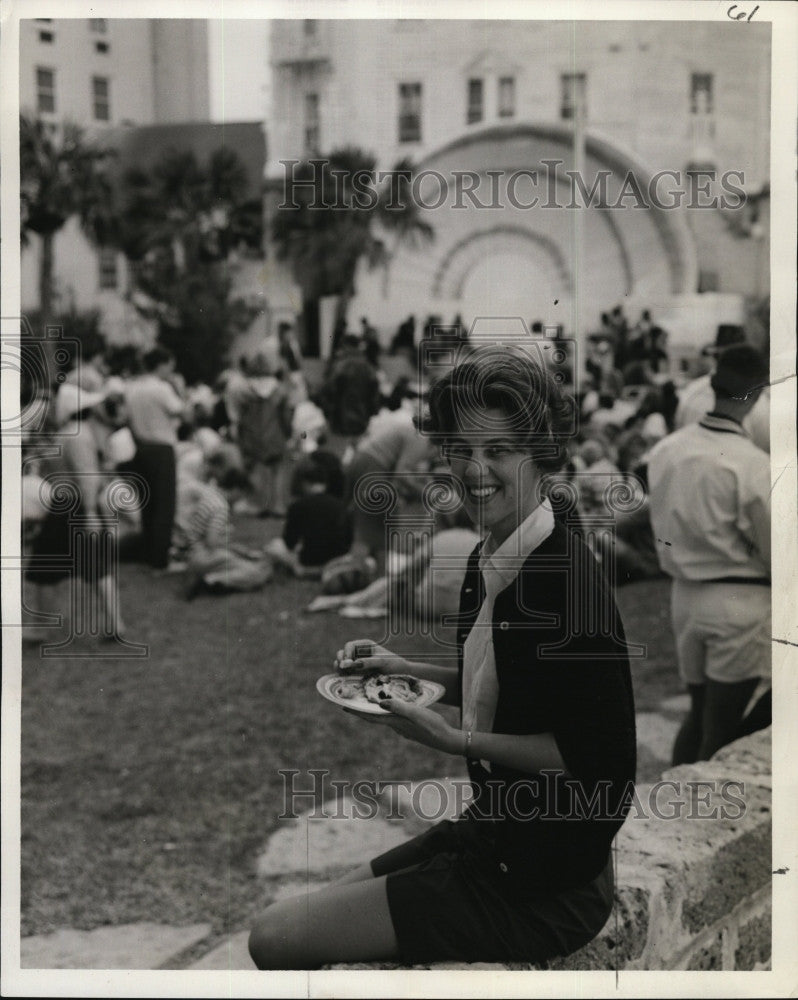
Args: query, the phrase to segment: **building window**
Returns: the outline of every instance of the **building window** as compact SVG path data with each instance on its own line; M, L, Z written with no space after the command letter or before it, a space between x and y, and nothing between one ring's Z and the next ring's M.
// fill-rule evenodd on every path
M110 121L110 104L109 81L107 77L93 76L92 81L93 111L95 121Z
M483 80L478 78L473 78L468 80L468 92L467 123L469 124L482 121L484 116L484 89Z
M710 115L714 113L713 90L713 75L706 73L692 73L691 78L691 114L696 115Z
M39 113L54 113L56 109L55 98L55 70L42 67L36 67L37 109Z
M107 34L107 19L99 18L89 19L90 31L99 34Z
M109 46L107 42L103 41L95 41L95 51L100 54L107 54L109 50Z
M561 74L561 118L566 119L574 118L577 108L581 108L581 113L583 120L587 116L586 93L586 74L582 73Z
M304 129L304 148L306 153L311 154L318 153L320 146L320 128L319 95L315 93L306 93L304 100L304 116L305 120Z
M118 279L117 256L116 250L112 248L101 248L99 254L99 288L102 290L115 290L118 286Z
M414 142L421 141L421 111L422 87L420 83L404 83L399 85L399 142Z
M41 43L50 44L53 42L54 36L51 31L39 31L39 40Z
M516 100L515 89L515 77L507 77L499 78L498 107L498 113L499 117L513 117L515 114L515 104Z

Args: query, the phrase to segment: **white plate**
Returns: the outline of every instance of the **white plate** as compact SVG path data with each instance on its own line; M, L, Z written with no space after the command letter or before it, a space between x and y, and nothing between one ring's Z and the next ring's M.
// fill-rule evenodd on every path
M362 713L384 715L389 711L378 704L369 701L363 696L358 696L351 698L343 698L336 692L336 688L345 680L352 675L346 674L335 673L322 676L316 683L317 690L323 697L337 705ZM440 699L446 693L443 685L429 680L419 679L418 683L422 686L422 692L417 699L410 704L416 707L426 707Z

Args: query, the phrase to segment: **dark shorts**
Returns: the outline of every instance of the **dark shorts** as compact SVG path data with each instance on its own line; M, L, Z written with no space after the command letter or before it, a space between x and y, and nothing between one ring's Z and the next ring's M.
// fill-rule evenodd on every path
M370 863L375 876L387 875L387 897L402 960L412 964L446 961L546 964L553 957L569 954L591 941L605 924L611 912L615 895L611 855L601 875L587 885L554 893L518 893L503 883L480 822L464 820L441 822L427 832L383 854Z
M116 542L114 538L98 539L96 532L81 533L80 540L73 537L73 529L77 523L69 512L51 511L41 523L31 543L30 557L26 559L25 578L35 584L52 585L74 576L88 582L93 582L109 575L112 571L112 554L110 546Z

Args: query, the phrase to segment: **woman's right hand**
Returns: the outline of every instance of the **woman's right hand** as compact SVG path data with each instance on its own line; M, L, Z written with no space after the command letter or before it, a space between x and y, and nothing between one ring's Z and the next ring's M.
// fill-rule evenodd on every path
M370 670L377 670L383 673L407 673L410 665L409 661L374 642L366 639L348 641L344 647L337 652L334 664L336 671L343 673L355 673Z

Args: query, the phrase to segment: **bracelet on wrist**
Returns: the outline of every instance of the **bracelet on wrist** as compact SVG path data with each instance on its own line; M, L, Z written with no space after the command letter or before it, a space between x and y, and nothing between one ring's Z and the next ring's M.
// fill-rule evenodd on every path
M465 744L463 754L467 759L470 758L471 745L472 741L472 731L468 730L465 734Z

